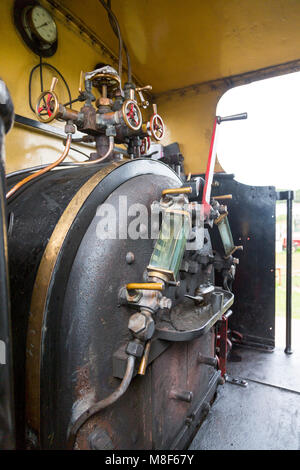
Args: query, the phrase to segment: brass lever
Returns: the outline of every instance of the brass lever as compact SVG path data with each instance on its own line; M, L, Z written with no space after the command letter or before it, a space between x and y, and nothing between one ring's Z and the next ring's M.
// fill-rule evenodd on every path
M56 86L58 81L57 77L54 76L52 79L52 81L51 83L50 90L48 91L53 92Z
M152 86L151 85L147 85L147 86L137 88L134 90L138 93L140 100L140 104L144 109L148 107L149 103L149 101L145 100L144 95L143 97L142 91L147 90L152 90Z
M212 196L212 199L219 200L232 199L232 197L233 199L232 194L228 194L226 195Z
M170 194L185 194L192 193L192 187L188 186L189 187L175 188L171 188L163 190L162 193L163 196Z
M83 71L80 72L79 88L79 92L80 94L84 92L84 75L85 75Z
M148 86L140 87L135 89L137 93L138 92L144 91L146 90L150 90L148 91L152 90L152 86L150 85L146 85Z
M126 289L129 290L157 290L162 291L163 289L163 284L161 283L130 283L126 285Z

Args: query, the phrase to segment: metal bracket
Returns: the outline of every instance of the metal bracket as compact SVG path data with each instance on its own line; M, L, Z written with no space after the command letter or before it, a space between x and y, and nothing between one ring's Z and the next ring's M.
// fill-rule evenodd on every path
M248 382L246 380L230 376L227 374L225 374L225 381L234 385L237 385L246 388L248 386Z

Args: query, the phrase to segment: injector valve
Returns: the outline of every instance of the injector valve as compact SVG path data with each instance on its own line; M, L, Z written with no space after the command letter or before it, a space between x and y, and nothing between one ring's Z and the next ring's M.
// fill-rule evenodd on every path
M150 102L145 100L142 91L149 91L153 88L149 85L137 89L131 82L124 85L124 92L121 88L121 80L116 70L107 65L86 73L81 72L78 98L69 103L64 104L60 103L57 95L54 90L58 80L54 77L49 90L41 93L37 101L35 112L41 122L48 123L56 119L64 120L76 126L78 130L90 136L96 143L96 153L91 154L90 159L96 162L102 158L113 157L115 152L106 152L111 145L110 138L116 143L128 145L128 155L132 158L145 154L149 151L151 143L150 138L158 142L164 137L164 124L162 118L157 113L157 106L153 104L153 114L149 121L144 124L140 107L147 108ZM75 102L83 102L83 106L78 111L68 106ZM100 93L100 97L96 98L96 93ZM136 94L139 98L140 106L137 101Z

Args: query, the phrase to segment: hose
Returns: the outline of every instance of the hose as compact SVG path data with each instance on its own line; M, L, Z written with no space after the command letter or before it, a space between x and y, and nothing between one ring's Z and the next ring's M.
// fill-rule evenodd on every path
M59 159L56 160L56 161L42 169L28 176L19 182L9 190L7 194L6 193L6 198L8 199L18 190L24 185L30 181L47 172L59 165L67 156L69 152L72 138L72 134L68 134L67 136L66 145L62 154Z
M69 449L73 448L77 434L80 429L86 422L89 419L104 409L116 402L127 390L131 382L133 375L135 363L135 356L130 355L127 360L127 365L126 369L125 374L119 386L114 392L104 399L98 402L91 406L83 413L79 416L71 426L69 432L68 441L67 445Z
M130 58L126 44L125 44L123 40L123 47L126 54L127 62L128 82L131 83L132 77L131 61ZM111 0L107 0L107 5L110 10L109 17L109 19L112 29L117 36L116 23L118 23L117 19L113 17L113 14L111 8ZM112 22L114 21L115 23Z
M119 41L119 66L118 73L119 71L120 80L122 80L122 55L123 43L120 28L117 20L115 16L109 7L105 0L99 0L108 13L109 17L111 16L114 21L115 25L115 27L117 31L115 32L114 27L113 30L117 36Z

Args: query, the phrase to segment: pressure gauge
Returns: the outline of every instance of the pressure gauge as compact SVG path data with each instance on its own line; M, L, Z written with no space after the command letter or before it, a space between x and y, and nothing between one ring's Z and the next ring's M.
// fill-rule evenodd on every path
M39 5L36 5L31 8L28 13L28 22L31 29L32 34L33 34L42 41L48 44L53 44L57 39L57 29L55 21L51 15L46 9Z
M38 55L44 57L50 57L56 52L58 43L57 32L57 27L52 14L35 0L15 0L14 7L14 22L17 29L21 35L23 40L32 51Z

